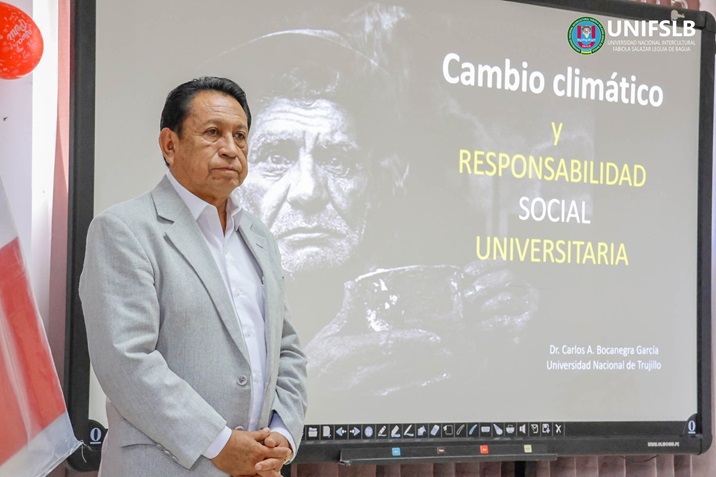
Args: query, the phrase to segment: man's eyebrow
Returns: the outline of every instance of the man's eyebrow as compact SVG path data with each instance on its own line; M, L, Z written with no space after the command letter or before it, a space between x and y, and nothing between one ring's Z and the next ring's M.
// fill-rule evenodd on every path
M337 138L333 136L320 136L316 142L316 144L324 148L337 147L356 149L360 148L358 141L348 136L341 136Z
M279 145L283 144L290 145L296 145L300 138L295 131L286 131L285 132L273 133L255 133L252 137L252 141L253 147L259 147L263 145Z
M221 115L215 115L206 117L203 121L204 124L213 122L216 123L228 124L226 123L235 124L245 128L248 128L247 122L243 120L237 121L236 122L229 118L227 118Z

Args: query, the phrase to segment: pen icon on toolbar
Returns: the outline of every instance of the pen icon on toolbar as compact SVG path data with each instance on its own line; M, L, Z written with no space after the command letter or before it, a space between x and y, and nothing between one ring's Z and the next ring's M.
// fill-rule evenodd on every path
M478 426L478 424L474 424L470 429L469 428L468 435L473 435Z

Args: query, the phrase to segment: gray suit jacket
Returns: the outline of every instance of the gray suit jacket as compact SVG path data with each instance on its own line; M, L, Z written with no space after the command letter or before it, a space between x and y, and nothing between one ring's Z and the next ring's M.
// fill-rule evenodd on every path
M91 362L108 400L109 430L103 448L101 473L105 477L160 476L224 476L202 454L224 426L248 428L251 384L247 350L233 304L203 236L191 214L166 177L152 192L113 207L96 217L89 228L85 261L80 283L80 292L85 318ZM259 427L267 426L273 411L278 413L298 445L301 438L306 405L305 360L285 305L282 271L277 244L265 225L244 211L238 228L262 270L266 298L265 327L267 354L267 380Z

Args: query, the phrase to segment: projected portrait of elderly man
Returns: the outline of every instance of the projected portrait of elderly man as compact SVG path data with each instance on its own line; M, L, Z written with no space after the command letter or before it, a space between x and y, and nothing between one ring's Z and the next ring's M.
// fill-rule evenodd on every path
M284 267L290 273L299 274L340 267L350 260L363 239L368 211L368 189L371 171L358 141L355 121L345 107L327 98L297 98L277 97L269 103L254 128L252 161L253 169L258 173L250 188L255 191L248 196L260 199L260 203L255 205L271 223L273 231L280 237L281 250L285 256Z
M287 289L297 327L309 359L309 390L319 401L321 416L338 416L360 395L367 414L376 412L371 403L392 414L408 393L425 404L448 390L464 389L463 363L472 362L471 372L477 369L476 357L464 354L476 350L474 336L514 343L537 305L528 287L506 288L507 283L517 283L513 275L496 264L454 264L441 262L440 251L431 255L431 265L415 260L404 249L417 239L399 232L406 218L424 228L433 214L422 216L404 199L409 175L408 161L420 147L415 138L415 120L402 117L397 65L388 72L368 56L349 45L344 37L329 31L291 30L263 37L250 46L280 53L277 71L250 89L258 97L250 139L249 166L251 173L242 187L245 208L259 216L276 236L286 274Z
M303 54L300 62L272 76L262 88L252 131L249 163L254 176L243 185L245 205L263 219L277 238L285 269L295 295L297 313L311 312L300 325L307 341L333 318L341 304L343 283L375 266L366 245L371 239L376 222L390 212L392 198L399 194L408 166L392 150L391 141L380 137L398 112L387 88L375 92L375 84L366 88L367 81L386 81L388 75L369 59L343 43L342 39L332 32L303 30L299 32L285 32L281 39L294 43L306 43L305 48L321 60L315 61ZM331 284L336 290L326 290L325 284Z

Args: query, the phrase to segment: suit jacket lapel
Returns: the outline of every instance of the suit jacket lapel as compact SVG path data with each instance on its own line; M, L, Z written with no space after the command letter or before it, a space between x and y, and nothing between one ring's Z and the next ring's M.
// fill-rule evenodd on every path
M165 236L188 262L203 283L215 307L216 311L232 339L243 355L248 359L248 354L239 321L222 277L217 267L203 235L192 215L167 178L165 177L153 191L152 195L158 215L169 222L165 230Z
M250 220L242 213L239 223L239 231L257 262L262 272L262 280L265 292L265 314L264 319L267 357L266 370L266 387L270 385L273 376L277 374L277 363L276 358L278 357L281 337L280 314L275 308L278 304L283 305L283 301L279 297L279 289L280 285L271 271L273 266L272 261L273 252L266 237L255 231ZM265 400L264 406L271 402L271 400Z

